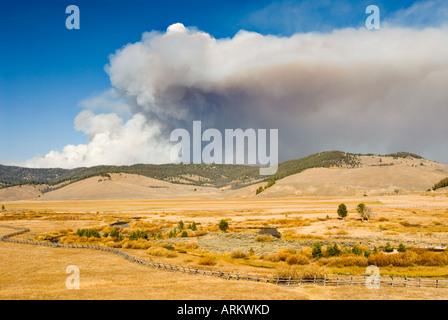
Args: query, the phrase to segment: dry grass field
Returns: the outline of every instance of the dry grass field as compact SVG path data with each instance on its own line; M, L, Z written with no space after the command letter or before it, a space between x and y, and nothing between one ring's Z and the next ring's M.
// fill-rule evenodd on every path
M46 241L57 238L63 243L80 243L118 247L135 256L154 261L208 269L213 268L235 272L275 276L290 264L300 263L293 268L323 268L331 274L362 275L369 260L363 255L348 259L355 255L346 253L356 246L370 253L375 246L381 252L388 241L395 249L402 243L415 261L405 266L385 265L379 268L382 275L417 277L448 278L445 252L420 253L411 248L435 248L448 246L448 197L441 195L422 194L374 197L294 197L263 199L234 198L230 199L147 199L87 201L16 201L3 203L5 210L0 213L0 225L27 227L31 231L15 238ZM172 272L153 269L133 264L113 254L89 250L44 247L0 242L2 262L0 266L0 299L280 299L447 299L448 289L382 287L378 290L370 290L365 287L325 287L317 285L305 285L279 286L270 284L230 280ZM65 286L67 265L77 265L80 270L80 290L68 290ZM361 202L372 208L373 218L362 222L355 208ZM108 225L119 220L126 221L131 228L118 228L121 238L106 236L114 229ZM258 230L265 227L276 228L282 238L257 236ZM314 259L310 249L317 242L322 243L323 259ZM344 254L339 257L330 257L326 251L329 245L337 244ZM340 202L348 206L348 217L339 220L336 211ZM101 235L88 237L76 235L77 229L96 230ZM147 232L147 238L131 240L133 231ZM217 227L222 218L227 221L229 228L224 232ZM184 222L185 235L180 232L179 221ZM10 229L0 228L0 235L11 233ZM192 222L197 226L197 231L190 230ZM427 263L433 257L435 262Z

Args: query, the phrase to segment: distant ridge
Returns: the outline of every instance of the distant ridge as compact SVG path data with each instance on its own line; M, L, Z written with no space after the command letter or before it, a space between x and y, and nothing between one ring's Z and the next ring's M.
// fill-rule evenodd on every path
M164 164L160 165L150 164L138 164L127 166L118 166L106 165L68 169L57 168L41 169L0 165L0 187L8 187L20 185L40 185L44 184L50 186L64 185L97 176L107 177L112 173L121 173L134 174L174 183L201 186L223 187L228 185L237 188L263 181L276 180L301 172L307 169L321 167L325 168L336 167L354 168L359 166L359 154L353 154L340 151L326 151L302 158L284 161L279 164L277 173L271 176L260 176L258 167L245 165L191 164ZM398 152L386 156L393 157L424 159L420 155L404 152Z

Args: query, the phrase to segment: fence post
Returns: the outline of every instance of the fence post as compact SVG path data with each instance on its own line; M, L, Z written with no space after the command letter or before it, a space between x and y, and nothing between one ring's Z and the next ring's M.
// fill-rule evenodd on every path
M337 276L337 280L336 284L337 288L339 284L339 276Z
M391 277L391 285L393 288L394 280L393 276L391 276Z
M419 281L419 287L423 286L422 285L422 280L420 276Z
M440 287L439 286L439 279L436 279L436 288Z
M288 283L287 285L290 286L291 282L291 278L293 277L289 276Z
M407 287L408 278L406 276L405 279L405 287Z
M325 287L326 285L326 275L324 275L324 278L323 283Z
M314 284L316 284L316 275L314 275L313 285Z

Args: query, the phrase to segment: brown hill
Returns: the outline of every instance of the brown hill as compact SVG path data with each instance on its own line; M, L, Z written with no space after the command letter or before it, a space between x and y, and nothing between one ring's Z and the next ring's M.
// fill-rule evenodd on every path
M9 201L28 200L32 200L37 198L41 195L43 190L48 186L44 185L23 185L21 186L17 186L6 188L0 189L0 201Z
M422 159L372 156L359 156L358 166L354 168L316 168L308 169L300 173L291 175L279 180L271 187L256 195L256 190L261 186L266 186L267 182L260 183L237 189L232 189L230 185L220 188L171 183L135 174L117 173L111 173L110 178L99 176L89 178L72 183L53 191L41 193L46 189L47 185L35 186L26 185L0 189L0 201L30 200L35 199L44 201L130 199L177 198L236 198L240 197L263 198L306 195L323 196L349 196L403 194L413 191L424 192L442 179L448 177L448 166ZM444 192L441 188L438 192Z
M200 194L205 195L212 193L216 193L218 189L211 187L201 187L189 185L175 184L134 174L115 173L110 175L110 178L102 177L93 177L70 184L62 188L44 194L39 200L49 201L70 200L97 200L120 199L134 199L157 198L175 198L196 197Z
M379 195L407 193L413 191L425 191L430 188L437 182L448 176L448 166L426 160L410 158L399 158L372 156L360 156L360 168L315 168L306 170L300 173L289 176L276 182L276 184L262 192L256 197L278 197L292 195L309 195L330 196L353 195Z

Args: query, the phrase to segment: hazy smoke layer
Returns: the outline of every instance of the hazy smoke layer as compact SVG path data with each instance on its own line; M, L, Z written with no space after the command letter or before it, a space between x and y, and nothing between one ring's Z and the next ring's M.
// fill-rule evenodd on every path
M442 147L448 135L446 120L448 101L448 29L443 27L418 30L389 26L377 31L362 29L344 29L326 33L296 34L290 37L265 36L240 30L233 38L216 39L206 33L178 24L170 25L165 33L153 32L145 33L140 42L123 47L110 57L110 63L106 68L114 89L102 96L86 100L81 104L87 109L79 114L75 121L75 129L84 132L89 140L86 145L66 146L61 152L52 151L43 157L36 157L27 162L28 166L49 167L72 167L102 164L159 163L169 162L169 134L175 127L191 130L192 120L202 120L203 129L212 127L220 129L249 128L279 129L279 148L280 160L307 155L311 153L336 149L353 152L367 152L382 153L400 151L415 152L436 160L448 162L448 149ZM95 114L98 109L105 113Z

